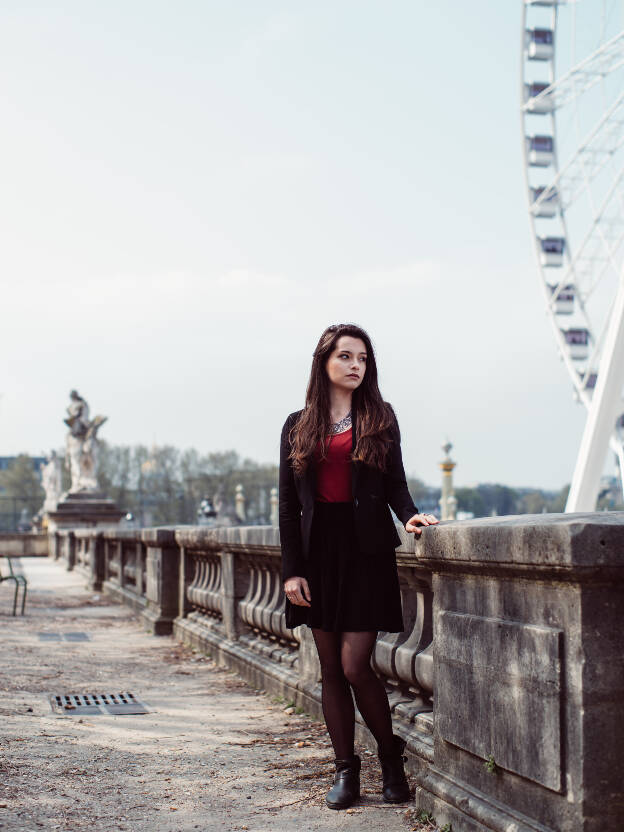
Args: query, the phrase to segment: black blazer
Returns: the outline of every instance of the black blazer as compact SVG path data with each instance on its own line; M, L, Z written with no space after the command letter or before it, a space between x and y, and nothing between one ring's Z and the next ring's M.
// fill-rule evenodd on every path
M401 542L389 509L389 504L403 525L418 512L407 487L400 445L400 432L396 418L390 430L391 440L386 473L360 462L351 462L352 489L358 544L362 552L373 554L395 549ZM309 464L303 476L295 475L289 455L291 450L289 432L303 411L299 410L289 415L282 429L280 449L279 494L279 522L282 558L282 579L305 575L305 564L309 551L316 487L316 469L313 463ZM356 410L352 408L353 423L352 436L352 450L356 445Z

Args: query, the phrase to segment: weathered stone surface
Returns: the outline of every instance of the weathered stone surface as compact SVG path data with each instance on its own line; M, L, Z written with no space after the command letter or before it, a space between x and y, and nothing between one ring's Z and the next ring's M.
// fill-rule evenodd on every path
M41 556L48 556L50 550L49 543L49 535L46 533L0 533L0 556L8 557Z
M279 530L271 526L235 526L233 527L212 528L206 527L181 527L176 530L175 535L178 545L192 549L231 549L235 551L245 551L248 547L251 552L265 549L279 556L280 552Z
M492 755L497 765L556 790L561 788L560 706L561 688L561 630L509 621L440 610L436 622L436 655L437 727L441 737L485 759ZM467 718L457 718L456 705L459 701Z
M443 524L427 529L416 546L416 554L420 562L445 564L449 567L454 563L470 566L522 567L530 566L532 570L546 571L553 568L561 572L574 570L600 575L604 579L606 569L613 573L624 572L624 512L602 512L570 514L544 514L483 518Z
M101 527L116 525L123 515L114 502L100 492L83 492L73 493L69 492L58 502L55 510L48 512L50 530Z
M173 622L178 613L180 555L175 541L174 530L165 528L144 529L141 535L141 541L147 547L146 562L146 584L145 588L146 606L143 617L149 629L156 635L171 634L173 627Z

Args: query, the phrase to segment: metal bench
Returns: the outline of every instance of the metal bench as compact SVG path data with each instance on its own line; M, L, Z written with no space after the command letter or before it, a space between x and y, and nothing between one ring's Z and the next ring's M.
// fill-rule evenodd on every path
M0 583L7 581L13 581L15 584L15 589L13 601L13 609L12 613L14 617L16 614L19 592L19 588L22 587L22 592L21 615L24 615L27 590L27 581L23 574L17 574L14 570L12 560L10 556L0 556ZM9 574L5 576L2 566L4 562L8 563L8 568Z

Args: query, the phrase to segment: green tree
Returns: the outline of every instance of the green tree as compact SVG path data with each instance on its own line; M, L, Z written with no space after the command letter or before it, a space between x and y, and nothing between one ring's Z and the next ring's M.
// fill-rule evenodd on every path
M39 476L34 467L32 458L27 455L22 454L12 461L7 469L0 472L0 530L13 530L22 528L21 523L27 528L31 518L42 508L44 497L44 491L40 483Z
M485 500L476 488L463 487L455 489L455 494L457 501L457 507L459 511L472 512L475 517L482 517L487 515Z
M570 488L569 484L562 488L558 495L553 499L549 500L547 504L547 510L551 513L559 513L564 512Z
M0 489L4 496L20 498L43 502L44 496L44 491L41 485L39 476L34 467L32 458L24 453L11 462L6 470L0 472Z
M483 499L485 510L485 514L490 515L494 513L498 515L507 515L517 513L517 494L515 490L507 486L496 484L478 484L477 490Z
M534 514L542 512L547 506L548 500L544 492L537 490L532 490L518 496L517 503L517 512L523 514Z

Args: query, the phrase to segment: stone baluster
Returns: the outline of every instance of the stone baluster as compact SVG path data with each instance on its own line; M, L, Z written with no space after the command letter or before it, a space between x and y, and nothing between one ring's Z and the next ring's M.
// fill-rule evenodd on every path
M411 722L418 713L432 710L431 695L433 690L432 647L432 607L433 597L431 587L431 575L419 574L414 570L402 570L402 583L408 589L404 593L404 598L409 597L413 612L413 624L409 630L407 638L398 645L393 656L394 673L408 696L396 703L396 711Z
M194 552L191 556L195 566L195 573L187 591L187 597L190 604L201 612L220 619L222 615L221 582L221 561L218 553L210 552Z
M260 624L258 618L257 611L261 600L265 592L265 585L268 578L266 569L258 561L249 561L250 577L247 593L239 603L239 611L241 620L246 624L253 629L260 629Z
M207 569L207 560L197 553L190 554L191 560L191 564L194 568L193 575L187 588L186 594L188 602L191 608L199 607L203 607L203 598L202 589L205 584Z
M130 541L122 540L123 562L123 567L124 587L136 592L137 584L137 573L136 542Z
M209 556L209 580L206 589L206 608L222 617L222 602L221 587L222 581L221 558L220 554L215 553Z
M250 642L254 650L266 656L292 666L296 663L297 655L289 646L298 641L301 634L287 628L285 621L283 588L279 568L279 561L275 558L247 558L250 579L247 594L239 603L239 613L241 620L251 628L257 637Z

